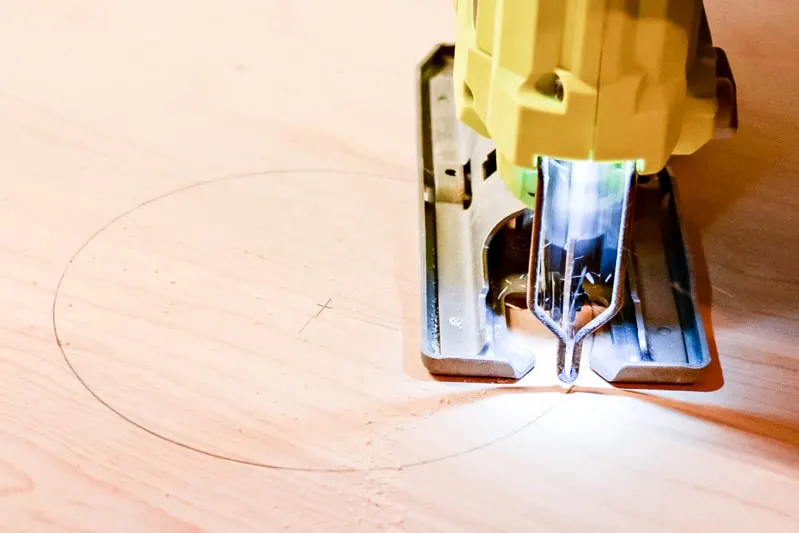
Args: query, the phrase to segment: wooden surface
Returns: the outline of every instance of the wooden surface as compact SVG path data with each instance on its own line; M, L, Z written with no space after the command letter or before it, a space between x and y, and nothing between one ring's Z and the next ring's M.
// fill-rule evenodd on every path
M588 373L570 395L561 392L546 361L515 387L436 382L425 375L418 359L415 65L434 45L454 37L451 0L307 1L6 0L0 5L0 152L3 170L0 217L0 341L0 532L83 532L220 533L277 531L538 532L799 531L799 313L797 307L799 244L799 70L794 47L799 4L780 0L707 0L716 41L728 51L738 81L742 128L739 136L676 163L687 221L702 244L699 277L718 362L711 376L694 391L612 390Z

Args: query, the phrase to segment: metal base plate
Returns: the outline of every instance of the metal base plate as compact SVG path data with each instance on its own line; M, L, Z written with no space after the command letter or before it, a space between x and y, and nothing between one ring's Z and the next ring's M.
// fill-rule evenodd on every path
M590 356L591 368L609 382L624 382L682 384L694 383L710 362L710 352L695 292L694 270L680 221L675 182L668 169L655 176L647 177L650 181L637 185L635 211L632 226L631 246L633 253L628 270L625 305L608 326L596 334ZM637 306L632 295L638 296Z
M456 119L452 74L454 46L441 44L420 66L419 103L420 180L419 184L422 272L421 303L422 307L421 346L423 362L431 373L440 375L520 379L534 367L536 355L528 337L510 328L505 314L506 298L525 296L529 261L532 213L508 191L496 169L493 142L479 136ZM667 170L638 185L632 240L635 253L623 308L608 326L597 332L588 357L592 369L609 382L670 383L692 383L710 362L709 351L694 292L693 269L680 226L673 180ZM631 296L641 296L641 302L636 305Z
M508 191L497 172L492 141L478 136L457 119L454 102L452 72L454 47L442 44L422 64L420 75L420 134L421 154L420 185L422 265L422 354L425 365L433 374L498 378L520 378L534 366L534 353L508 327L504 312L506 297L524 293L525 287L521 274L526 274L528 257L524 253L519 257L497 257L489 252L489 245L508 221L524 215L524 205ZM512 254L518 252L518 246L492 248ZM521 268L507 268L514 263L521 263ZM500 237L513 237L504 233Z

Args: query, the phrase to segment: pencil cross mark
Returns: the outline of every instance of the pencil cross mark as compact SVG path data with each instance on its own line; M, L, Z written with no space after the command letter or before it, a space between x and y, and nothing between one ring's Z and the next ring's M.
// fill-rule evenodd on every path
M310 325L312 321L319 317L324 311L328 309L332 310L333 308L328 305L332 302L332 298L330 298L323 304L315 304L320 308L317 312L308 319L298 332L299 335Z

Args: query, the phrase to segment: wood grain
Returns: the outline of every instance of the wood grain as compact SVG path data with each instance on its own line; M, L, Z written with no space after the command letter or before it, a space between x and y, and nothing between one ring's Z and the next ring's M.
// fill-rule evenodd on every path
M0 149L4 171L0 232L0 290L4 296L0 361L0 532L128 532L399 531L433 533L501 531L799 531L799 314L796 310L799 207L799 71L792 45L799 6L789 1L707 0L715 39L729 54L740 89L740 135L675 162L687 220L700 250L700 281L718 367L696 390L619 390L586 373L575 390L564 395L546 361L515 386L438 382L425 375L418 358L418 258L414 79L416 64L435 44L453 39L452 2L301 2L238 0L221 3L28 0L0 3Z

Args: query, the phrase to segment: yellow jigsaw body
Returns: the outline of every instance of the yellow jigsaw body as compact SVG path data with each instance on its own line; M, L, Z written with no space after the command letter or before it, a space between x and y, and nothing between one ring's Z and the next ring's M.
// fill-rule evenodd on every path
M499 173L513 193L530 206L536 180L526 180L524 169L535 168L538 155L559 159L602 162L635 161L639 172L648 174L660 171L671 156L694 153L714 136L714 118L717 112L716 56L706 24L702 24L705 11L702 0L455 0L457 23L454 72L457 111L461 121L496 144Z

